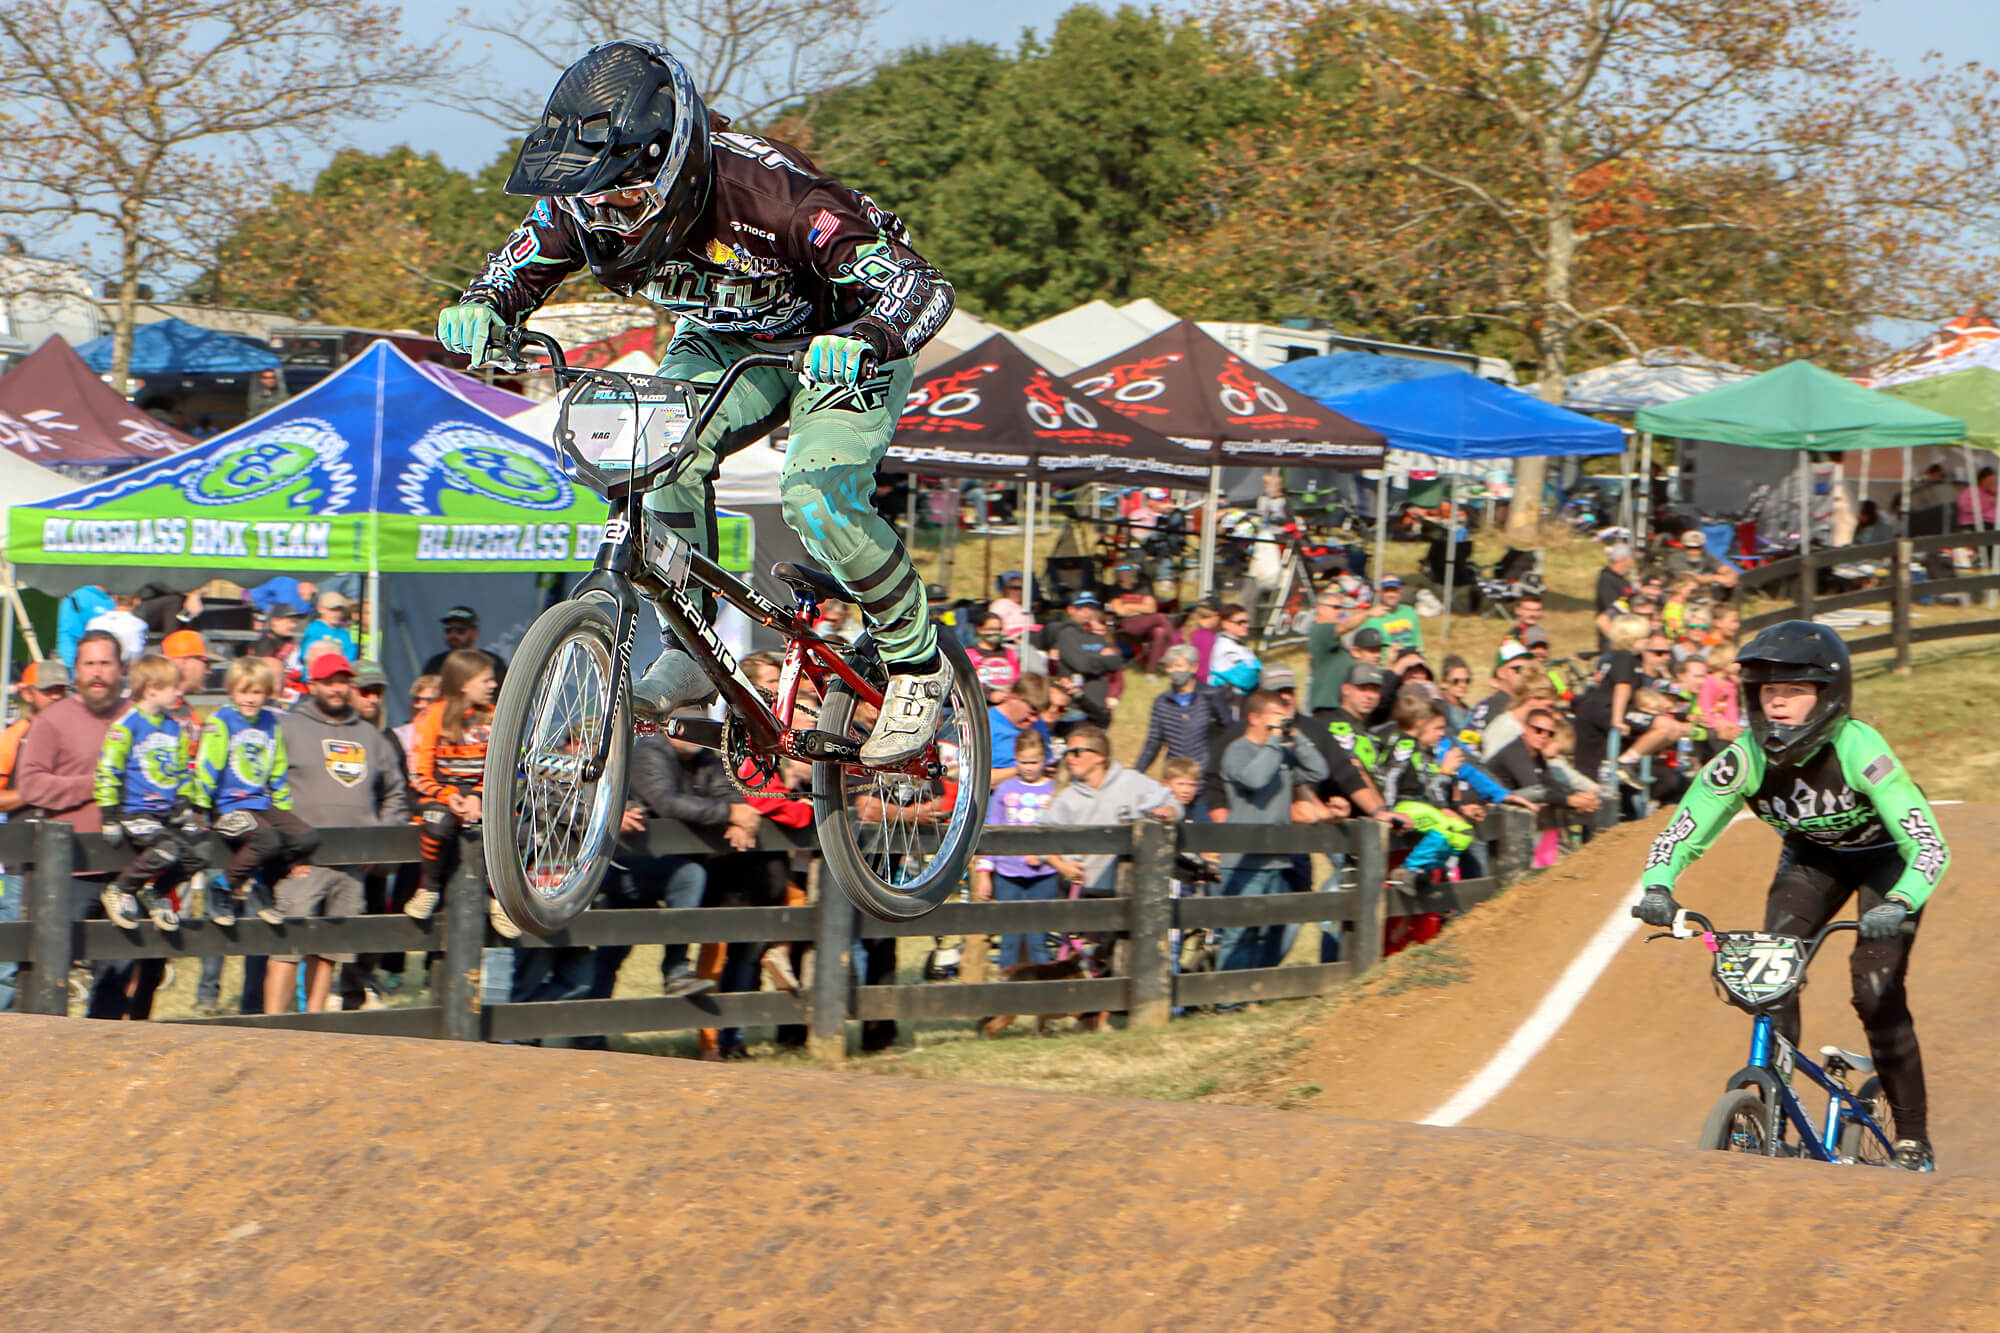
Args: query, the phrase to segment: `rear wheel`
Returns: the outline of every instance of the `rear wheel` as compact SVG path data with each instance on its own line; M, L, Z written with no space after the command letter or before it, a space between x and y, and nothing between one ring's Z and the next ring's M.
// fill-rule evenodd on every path
M485 770L484 850L494 894L512 921L538 936L560 930L589 905L608 868L622 811L630 736L624 682L615 672L615 622L609 604L593 598L564 602L541 614L523 639L497 703ZM592 782L583 772L609 728L610 743L603 772Z
M1769 1129L1769 1109L1763 1099L1752 1089L1740 1088L1727 1092L1712 1110L1701 1132L1697 1148L1770 1156Z
M991 741L985 693L961 645L941 636L938 645L953 670L953 687L943 709L935 748L943 771L934 778L884 772L826 761L814 765L815 809L826 869L857 907L882 920L898 921L918 918L952 894L962 884L983 826L991 775ZM858 743L868 736L874 712L838 681L827 688L818 727ZM883 683L881 668L871 653L853 653L848 663L877 686Z
M1893 1166L1893 1145L1897 1136L1891 1107L1878 1078L1870 1076L1854 1094L1864 1105L1889 1142L1887 1147L1864 1126L1850 1119L1843 1122L1839 1139L1839 1151L1841 1156L1862 1164L1880 1166Z

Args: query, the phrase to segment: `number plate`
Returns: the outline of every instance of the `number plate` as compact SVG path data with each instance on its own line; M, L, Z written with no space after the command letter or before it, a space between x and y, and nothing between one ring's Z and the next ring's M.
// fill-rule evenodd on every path
M648 566L669 588L684 589L688 580L691 547L687 542L669 529L664 518L646 509L643 520L643 555Z
M1782 998L1802 982L1806 953L1805 942L1790 936L1750 932L1718 933L1714 967L1715 978L1734 1001L1748 1009L1762 1009Z

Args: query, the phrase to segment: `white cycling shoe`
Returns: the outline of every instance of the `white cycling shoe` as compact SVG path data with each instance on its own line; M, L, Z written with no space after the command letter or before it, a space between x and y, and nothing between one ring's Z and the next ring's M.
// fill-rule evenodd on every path
M939 729L943 705L951 690L954 677L952 667L940 650L935 669L926 673L891 673L881 710L869 737L858 753L863 763L875 766L891 766L906 763L918 757L933 741Z
M681 708L704 705L716 699L717 692L712 682L686 652L676 648L668 648L643 675L633 679L631 683L633 710L638 717L654 721L665 719Z

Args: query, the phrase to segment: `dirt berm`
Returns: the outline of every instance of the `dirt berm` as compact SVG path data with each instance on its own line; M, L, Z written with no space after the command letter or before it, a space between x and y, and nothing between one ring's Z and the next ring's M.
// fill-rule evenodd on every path
M1594 1147L1487 1131L1445 1131L1231 1107L1154 1104L579 1052L13 1017L0 1024L3 1254L0 1299L7 1329L170 1328L815 1329L1662 1328L1790 1323L1981 1329L2000 1327L2000 1185L1973 1178L1931 1180L1665 1150Z

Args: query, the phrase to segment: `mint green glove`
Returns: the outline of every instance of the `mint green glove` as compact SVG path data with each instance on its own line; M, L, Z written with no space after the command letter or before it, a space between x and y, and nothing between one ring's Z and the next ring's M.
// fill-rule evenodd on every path
M832 334L816 336L809 346L802 377L807 383L853 385L860 382L865 361L874 354L870 345L862 339Z
M506 325L496 311L483 303L467 302L445 308L438 317L437 338L449 350L468 355L475 366L484 361L489 341L497 334L505 331Z

